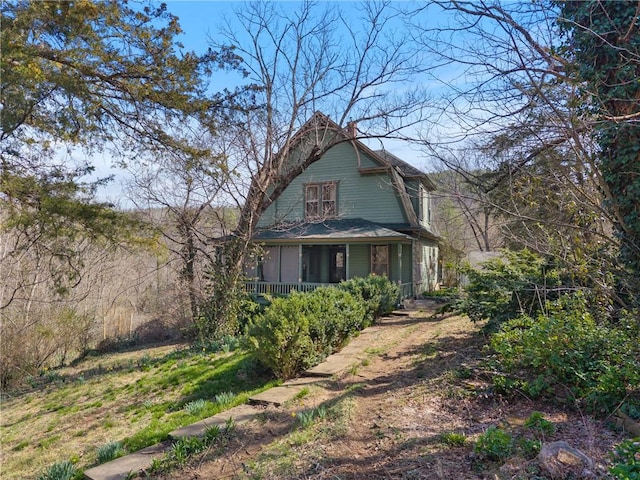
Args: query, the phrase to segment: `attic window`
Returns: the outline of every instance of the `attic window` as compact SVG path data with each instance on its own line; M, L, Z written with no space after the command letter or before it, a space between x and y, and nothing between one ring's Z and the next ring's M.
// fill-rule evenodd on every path
M305 218L335 218L337 214L337 182L322 183L310 184L305 185Z

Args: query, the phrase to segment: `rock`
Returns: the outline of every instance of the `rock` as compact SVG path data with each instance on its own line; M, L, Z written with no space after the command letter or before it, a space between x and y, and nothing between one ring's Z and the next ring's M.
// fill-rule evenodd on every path
M564 441L558 441L542 445L538 458L542 468L550 474L551 478L558 480L568 478L571 474L572 478L587 479L595 478L593 471L593 460L579 450L574 448Z

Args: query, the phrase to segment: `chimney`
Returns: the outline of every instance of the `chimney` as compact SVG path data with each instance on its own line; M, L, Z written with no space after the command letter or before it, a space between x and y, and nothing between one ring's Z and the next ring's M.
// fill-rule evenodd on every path
M347 133L350 137L354 138L356 137L358 132L357 127L357 123L353 121L347 123L347 128L346 126Z

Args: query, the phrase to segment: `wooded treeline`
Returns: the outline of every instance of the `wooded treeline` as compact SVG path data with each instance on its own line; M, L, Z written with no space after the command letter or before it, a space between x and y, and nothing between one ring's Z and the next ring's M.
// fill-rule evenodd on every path
M244 264L258 218L292 179L343 138L311 124L317 142L301 145L295 132L319 110L343 128L357 124L356 138L370 143L390 139L408 141L433 161L429 166L440 188L437 210L443 253L453 263L468 250L529 249L566 268L575 283L597 289L613 310L638 308L640 285L640 124L640 2L433 2L423 5L365 2L356 11L310 1L295 5L256 3L239 6L235 23L211 38L211 48L203 53L189 52L179 44L180 23L165 4L107 1L41 2L16 0L2 3L2 93L0 195L2 222L0 309L3 359L27 350L34 351L6 371L35 373L48 362L70 360L69 353L109 334L130 334L134 329L131 312L172 325L192 324L202 339L234 332ZM128 192L136 214L96 200L96 190L110 179L91 179L94 157L104 154L131 176ZM236 89L217 88L217 78L223 70L237 75ZM65 339L54 349L45 339ZM294 149L299 163L285 162ZM143 211L162 212L161 220Z

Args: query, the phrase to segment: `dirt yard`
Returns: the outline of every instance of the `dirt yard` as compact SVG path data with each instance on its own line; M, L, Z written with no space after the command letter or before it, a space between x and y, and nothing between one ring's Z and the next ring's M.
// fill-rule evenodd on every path
M539 411L555 425L555 432L540 441L564 440L589 455L595 462L594 474L599 478L607 478L606 469L610 449L623 438L608 428L605 421L596 420L581 412L530 400L524 397L506 399L495 393L479 360L485 340L478 332L479 327L460 317L433 318L428 310L406 317L394 317L382 342L369 348L367 358L341 377L328 380L322 388L311 389L307 394L285 406L266 408L262 420L238 427L234 435L223 445L193 460L185 469L167 474L166 478L176 479L249 478L282 479L546 479L535 460L514 456L505 461L493 462L473 452L475 440L492 425L511 433L524 446L537 439L522 425L532 412ZM303 426L302 420L312 408L316 418Z

